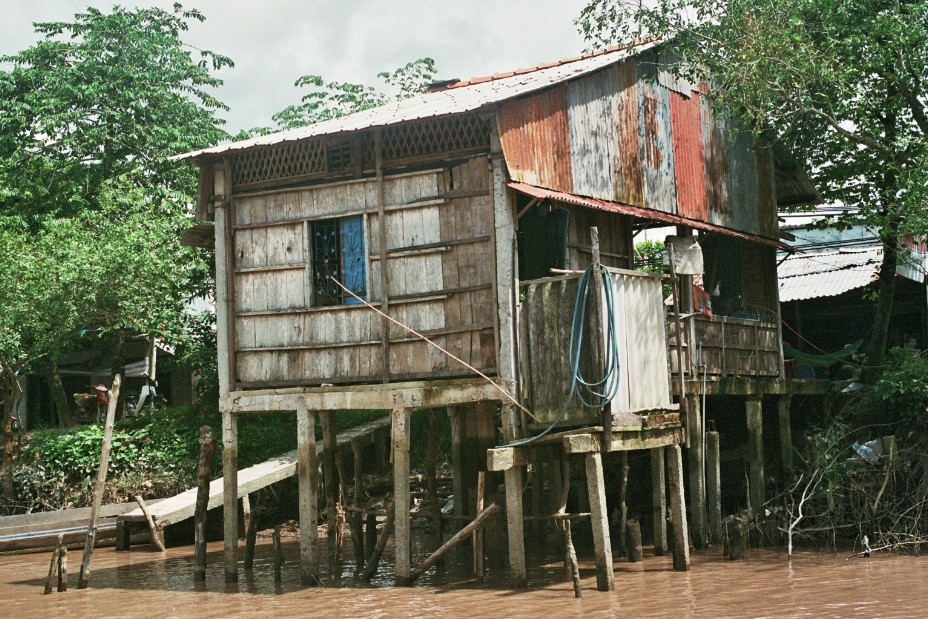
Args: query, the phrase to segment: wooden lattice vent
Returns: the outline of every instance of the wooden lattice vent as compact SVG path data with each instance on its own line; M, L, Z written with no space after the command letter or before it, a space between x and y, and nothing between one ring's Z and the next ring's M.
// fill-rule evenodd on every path
M484 150L489 147L489 123L474 114L460 114L441 118L431 118L389 127L384 130L383 145L385 162L402 161L439 155Z

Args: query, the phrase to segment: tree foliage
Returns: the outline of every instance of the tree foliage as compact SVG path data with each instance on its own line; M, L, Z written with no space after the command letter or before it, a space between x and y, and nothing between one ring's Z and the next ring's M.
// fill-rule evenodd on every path
M925 206L928 195L928 116L925 87L928 70L928 2L924 0L777 0L761 4L750 0L660 0L648 3L590 0L576 22L589 43L602 44L657 36L669 41L678 63L675 70L689 78L711 84L711 98L742 123L760 132L769 130L807 166L825 199L854 207L841 223L863 223L881 230L884 253L876 323L867 348L871 362L882 360L894 290L894 276L901 233L926 234Z

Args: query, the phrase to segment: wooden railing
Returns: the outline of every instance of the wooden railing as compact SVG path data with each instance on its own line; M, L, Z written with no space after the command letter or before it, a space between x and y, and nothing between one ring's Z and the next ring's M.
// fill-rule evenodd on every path
M706 367L706 373L710 376L779 376L781 372L782 358L779 332L775 323L719 316L711 319L701 314L683 321L693 320L695 329L696 354L698 358L700 341L702 362ZM667 324L667 335L670 351L670 365L672 373L677 374L678 366L676 353L677 331L676 321L670 318ZM685 360L690 359L685 335L683 347Z

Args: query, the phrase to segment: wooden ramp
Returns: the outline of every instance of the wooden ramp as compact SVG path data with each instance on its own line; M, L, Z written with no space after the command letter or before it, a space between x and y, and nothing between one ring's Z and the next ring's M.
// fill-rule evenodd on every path
M282 480L295 475L297 470L297 454L294 450L238 472L238 496L241 497ZM162 529L194 516L197 492L197 488L193 488L149 506L149 510L158 528ZM376 433L390 427L392 418L388 415L342 431L337 437L338 449L349 447L354 440L359 440L364 444L372 444ZM208 508L212 509L223 505L223 479L219 478L210 483ZM131 511L118 516L117 522L146 522L146 518L139 507ZM317 455L321 455L323 448L320 440L317 444Z

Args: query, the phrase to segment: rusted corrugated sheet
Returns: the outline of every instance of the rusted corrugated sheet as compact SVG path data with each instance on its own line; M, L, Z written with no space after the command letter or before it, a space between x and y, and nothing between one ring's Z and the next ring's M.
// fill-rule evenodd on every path
M707 220L711 223L723 226L730 226L731 207L729 193L729 175L728 138L723 120L717 120L714 112L708 99L704 98L702 102L702 121L703 139L705 146L706 180L709 216Z
M729 145L729 168L730 172L729 181L730 185L729 192L731 203L731 218L730 227L756 234L760 234L760 228L758 215L757 176L755 155L752 147L753 139L751 132L747 130L733 128L728 131Z
M570 141L567 112L567 89L565 85L560 85L543 92L507 103L498 108L497 116L501 141L510 176L515 180L569 192L573 189L570 150Z
M776 190L772 149L766 143L757 143L754 148L757 170L757 204L759 227L759 234L773 238L778 236L778 230L776 196Z
M614 145L613 183L615 200L629 205L644 206L644 191L643 168L640 144L639 109L637 78L638 72L637 61L633 58L608 70L613 74L615 91L613 119Z
M567 84L567 96L571 165L573 173L573 193L607 199L613 198L612 177L613 153L617 147L612 141L614 120L612 112L615 87L608 80L610 72L601 71Z
M704 147L700 114L700 94L694 93L690 99L675 92L670 92L671 123L673 134L674 167L679 215L693 219L708 220L708 209Z
M674 170L672 136L670 116L669 91L664 87L650 83L647 79L642 79L639 83L640 104L639 119L644 182L645 204L647 208L676 214L676 188L674 182Z

